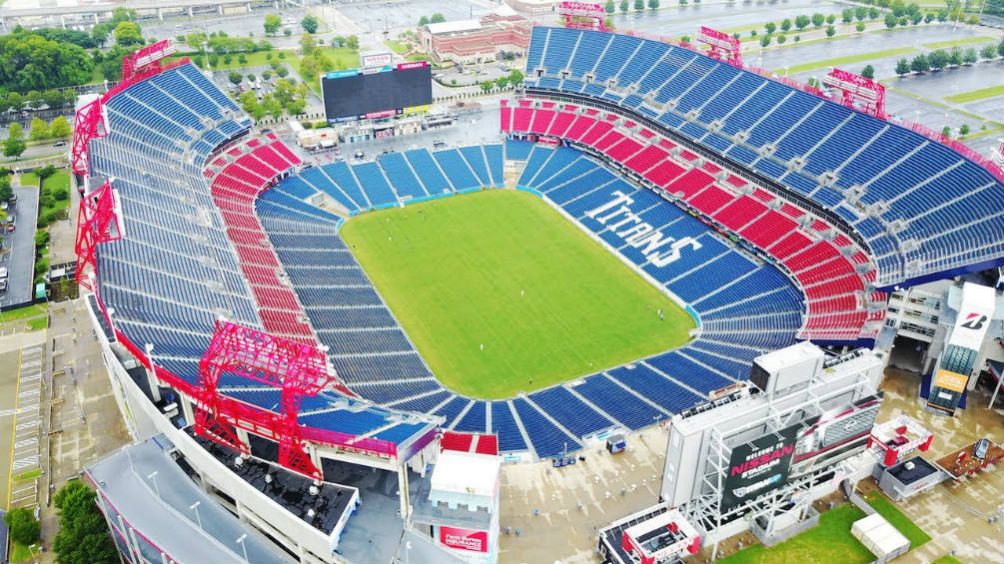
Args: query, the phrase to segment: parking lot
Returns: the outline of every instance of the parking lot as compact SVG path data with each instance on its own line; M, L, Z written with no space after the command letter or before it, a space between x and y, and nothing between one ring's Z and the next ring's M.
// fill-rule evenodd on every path
M21 187L15 183L16 205L7 212L16 218L15 232L3 234L2 248L0 248L0 265L8 269L8 287L5 293L0 294L0 308L32 301L34 273L34 237L38 211L38 189L33 187Z
M5 485L9 487L6 502L6 507L27 507L37 504L39 494L35 478L32 471L40 469L40 439L44 430L41 406L45 388L43 381L43 345L35 345L20 349L15 353L8 353L5 365L13 365L15 377L6 382L5 387L9 387L13 381L12 401L8 402L10 407L5 414L11 416L11 425L10 464ZM15 362L9 363L10 358L17 358Z

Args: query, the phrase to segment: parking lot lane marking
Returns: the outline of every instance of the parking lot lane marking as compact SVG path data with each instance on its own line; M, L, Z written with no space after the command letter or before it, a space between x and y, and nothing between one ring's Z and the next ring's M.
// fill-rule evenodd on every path
M11 438L10 461L10 471L8 475L8 492L5 509L10 510L11 492L13 483L14 463L14 449L16 441L17 419L17 409L20 402L16 400L15 408L15 412L13 416ZM19 397L20 387L21 363L23 350L19 350L18 355L18 364L17 379L15 397Z

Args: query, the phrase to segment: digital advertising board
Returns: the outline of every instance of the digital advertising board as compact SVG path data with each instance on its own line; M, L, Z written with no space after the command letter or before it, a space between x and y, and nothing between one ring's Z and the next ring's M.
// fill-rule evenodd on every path
M432 104L431 68L425 60L381 67L376 69L337 71L328 73L321 78L321 83L327 120L330 124L361 119L371 119L398 115L408 108Z
M453 549L476 552L488 552L488 535L487 531L473 530L444 526L440 526L439 530L440 534L440 541L443 545Z
M720 508L722 512L726 512L748 501L780 487L786 483L794 453L797 436L803 424L799 423L775 432L771 432L749 442L737 445L732 449L725 479Z

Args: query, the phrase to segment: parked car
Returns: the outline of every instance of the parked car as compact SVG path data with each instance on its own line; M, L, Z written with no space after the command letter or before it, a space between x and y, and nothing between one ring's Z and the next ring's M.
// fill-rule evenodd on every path
M61 147L66 146L66 142L64 141L58 141L51 146L55 148L57 147Z
M983 438L978 441L974 447L973 452L974 458L981 460L985 459L988 453L990 445L990 441L986 438Z
M6 292L8 284L8 280L5 278L1 279L0 280L0 292Z

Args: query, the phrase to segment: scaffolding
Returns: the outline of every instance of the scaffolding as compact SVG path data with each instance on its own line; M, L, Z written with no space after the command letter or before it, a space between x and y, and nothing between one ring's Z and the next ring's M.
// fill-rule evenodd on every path
M834 67L822 80L824 86L836 91L833 96L842 104L850 108L858 110L880 119L886 119L885 104L885 88L882 84L862 76Z
M78 209L77 230L75 244L75 253L77 257L77 266L74 278L80 286L93 291L93 281L97 271L97 245L120 240L124 234L119 211L117 196L110 180L106 180L100 187L85 194L81 199Z

